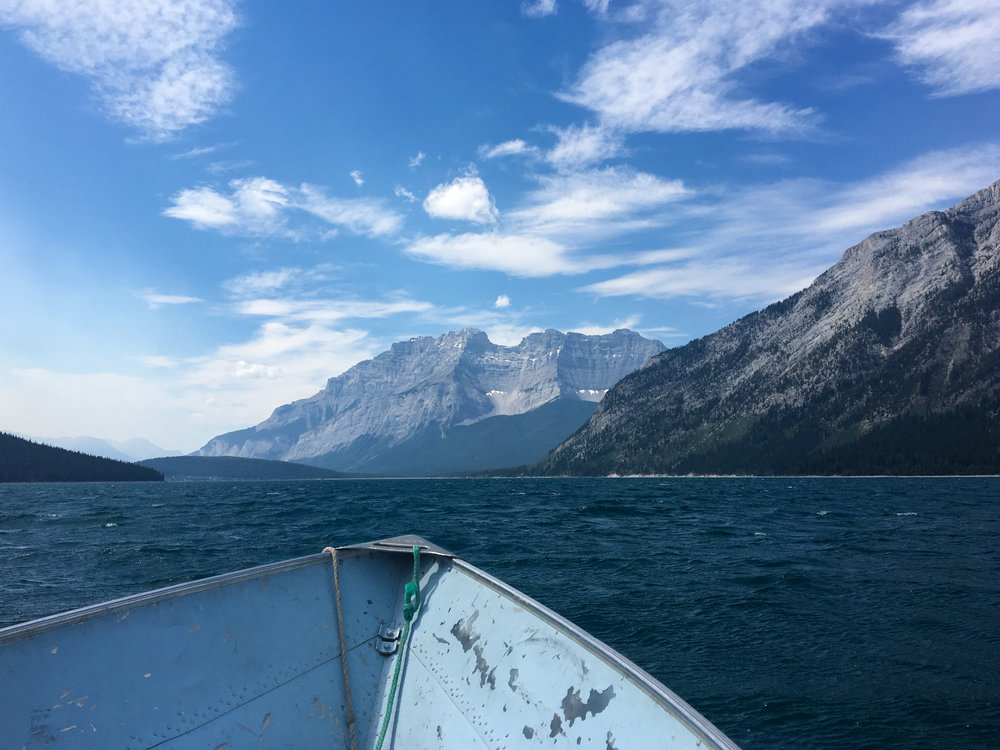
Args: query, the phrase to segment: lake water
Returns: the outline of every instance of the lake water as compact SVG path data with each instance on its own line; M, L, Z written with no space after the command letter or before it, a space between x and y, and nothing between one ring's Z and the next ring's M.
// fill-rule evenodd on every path
M1000 478L816 479L622 478L618 479L493 479L219 483L0 485L0 626L161 586L320 551L327 547L410 533L420 534L522 590L622 652L688 701L746 750L785 748L1000 748Z

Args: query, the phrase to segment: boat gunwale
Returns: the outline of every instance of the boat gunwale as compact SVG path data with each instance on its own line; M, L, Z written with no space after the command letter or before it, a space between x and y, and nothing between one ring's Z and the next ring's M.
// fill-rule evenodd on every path
M157 604L190 595L322 563L330 563L331 557L328 553L322 552L217 575L146 591L46 616L0 629L0 646L19 640L30 638L62 627L79 624L94 619Z
M454 557L451 562L454 567L511 600L577 643L634 684L664 708L695 734L702 736L721 750L742 750L731 739L676 693L621 653L564 617L512 586L469 563L460 557Z

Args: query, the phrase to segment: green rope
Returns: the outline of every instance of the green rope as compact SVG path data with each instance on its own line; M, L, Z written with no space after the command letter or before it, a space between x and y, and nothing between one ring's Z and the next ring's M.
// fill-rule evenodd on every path
M414 564L412 581L405 584L404 591L403 609L404 625L399 642L396 663L382 725L374 750L381 750L391 718L403 660L405 646L410 630L412 620L419 606L420 598L419 582L420 560L420 549L419 545L412 545Z

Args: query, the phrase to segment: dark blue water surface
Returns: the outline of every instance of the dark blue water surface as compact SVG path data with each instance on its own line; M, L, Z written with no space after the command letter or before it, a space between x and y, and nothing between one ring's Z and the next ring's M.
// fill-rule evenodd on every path
M406 533L420 534L531 595L619 650L677 692L744 748L999 748L1000 728L1000 479L794 479L494 479L220 483L0 485L0 626L157 587L354 543Z

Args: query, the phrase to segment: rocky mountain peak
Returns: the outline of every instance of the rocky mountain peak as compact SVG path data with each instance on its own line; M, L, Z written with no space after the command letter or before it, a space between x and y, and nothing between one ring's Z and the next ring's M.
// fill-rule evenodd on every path
M660 343L626 330L595 336L549 330L529 334L516 346L495 345L483 331L467 328L437 337L417 337L393 344L389 350L329 380L320 394L277 408L270 418L257 426L215 438L198 452L202 455L229 455L302 461L324 457L326 467L344 470L362 470L383 452L408 441L432 427L442 437L452 428L474 425L492 418L527 414L557 400L596 403L613 384L664 348ZM566 434L583 422L581 417Z

